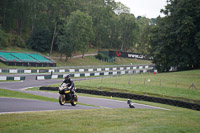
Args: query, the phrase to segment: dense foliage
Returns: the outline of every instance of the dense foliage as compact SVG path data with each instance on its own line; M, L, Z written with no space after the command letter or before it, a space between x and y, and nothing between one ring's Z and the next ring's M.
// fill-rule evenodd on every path
M164 18L157 18L157 24L152 30L150 42L152 49L152 54L154 58L154 62L160 71L169 71L170 67L174 67L180 70L191 69L200 67L200 30L200 0L169 0L169 2L165 9L161 11L166 15Z
M167 71L172 67L179 69L177 70L200 68L200 0L167 0L166 8L161 10L166 16L152 19L139 16L136 19L134 15L130 13L130 9L121 3L110 0L61 0L57 1L53 0L0 0L0 48L11 47L27 47L39 51L52 53L52 51L56 51L66 55L66 60L73 55L74 52L80 51L84 58L84 54L88 49L91 44L95 49L104 48L133 52L151 56L159 71Z
M129 14L129 8L120 3L118 3L113 0L61 0L57 1L51 0L46 0L42 1L38 0L1 0L0 9L0 23L3 29L0 36L6 36L7 33L14 35L15 34L22 37L26 41L28 46L33 49L39 51L49 51L51 55L52 50L57 50L62 53L69 57L71 56L73 52L80 51L84 55L88 48L91 44L97 48L112 48L124 50L128 50L133 47L137 43L138 39L137 35L139 30L137 21L133 14ZM5 38L0 45L7 45ZM75 11L78 16L75 19ZM64 52L70 50L68 49L73 49L68 52ZM82 18L86 20L81 21Z

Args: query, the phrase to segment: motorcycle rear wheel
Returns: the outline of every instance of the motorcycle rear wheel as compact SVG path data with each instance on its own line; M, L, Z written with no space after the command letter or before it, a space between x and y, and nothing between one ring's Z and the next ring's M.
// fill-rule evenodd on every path
M60 95L59 97L59 101L60 105L64 105L65 103L65 95Z

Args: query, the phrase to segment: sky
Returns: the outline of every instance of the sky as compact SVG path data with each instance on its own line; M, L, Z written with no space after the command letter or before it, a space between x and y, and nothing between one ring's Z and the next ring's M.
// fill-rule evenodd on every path
M126 6L130 8L130 13L134 14L136 16L134 17L140 16L144 16L148 18L155 18L159 16L160 14L160 16L164 16L164 15L160 13L160 10L165 8L165 5L167 5L166 0L115 0L116 2L120 2Z

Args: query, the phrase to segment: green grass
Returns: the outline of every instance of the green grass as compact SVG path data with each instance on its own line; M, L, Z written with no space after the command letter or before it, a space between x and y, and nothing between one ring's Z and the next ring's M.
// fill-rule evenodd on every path
M156 110L144 109L100 109L78 110L52 111L50 112L40 112L17 114L6 114L0 115L0 131L3 133L14 133L28 132L30 133L41 132L56 133L54 132L65 133L77 132L84 133L119 133L123 132L130 133L189 133L196 133L200 132L200 124L199 126L200 118L200 113L197 111L190 110L178 108L173 108L173 111Z
M119 133L123 132L132 133L175 133L189 133L187 132L196 133L200 133L200 115L199 111L196 111L167 105L147 102L138 101L132 100L136 102L156 106L171 109L169 110L141 109L99 109L77 110L68 110L36 112L23 113L9 114L0 114L0 133L15 133L28 132L32 133L37 132L44 132L53 133L57 132L61 133L68 132L94 133L101 133L105 132L114 133ZM0 94L5 96L12 97L10 96L19 97L24 97L17 93L6 90L0 89ZM119 100L128 100L126 99L116 98ZM33 88L34 90L39 88ZM79 95L85 95L84 93ZM30 96L27 97L30 98Z
M67 61L67 62L63 59L61 62L59 59L55 59L57 63L57 66L84 66L90 66L105 65L130 65L131 63L134 64L152 64L151 61L143 60L132 59L124 58L117 58L116 56L116 61L114 62L103 62L99 60L98 60L93 56L87 56L84 58L72 58Z
M135 64L152 64L152 62L151 61L141 60L134 59L122 58L116 58L116 61L114 62L103 62L99 60L98 60L93 56L87 56L84 58L73 58L69 59L66 63L64 56L63 59L61 61L58 59L54 59L57 63L57 67L68 66L88 66L105 65L130 65L130 63ZM45 68L43 67L32 67L14 66L7 66L4 64L0 62L0 68L16 68L33 69L43 69ZM29 50L31 49L14 48L8 48L6 49L2 49L5 51L23 52L35 52L37 51ZM84 54L97 54L98 50L96 49L90 49ZM60 57L60 53L58 52L53 52L50 58L53 57ZM43 52L45 53L39 53L41 54L47 56L49 56L49 53L47 52ZM73 56L78 55L82 55L80 54L82 53L78 52L73 54L75 55ZM47 69L51 68L49 67L44 67ZM38 53L40 52L37 52Z
M5 133L38 132L46 132L50 133L59 132L69 132L94 133L103 132L107 133L108 132L119 133L123 132L138 133L161 133L166 132L187 133L189 132L194 133L198 133L200 130L200 124L199 126L200 118L200 113L197 111L175 107L167 105L145 102L141 102L148 104L165 108L171 109L170 111L164 110L137 109L100 109L78 110L74 110L39 112L24 113L14 114L0 114L0 132ZM9 95L16 95L8 91ZM125 99L117 99L120 100L127 100ZM1 90L0 94L2 94Z
M120 92L131 93L150 96L167 98L184 101L188 102L199 103L200 103L200 70L194 70L192 71L177 72L167 73L160 73L155 75L151 74L141 74L126 75L108 78L100 79L87 80L75 82L76 87L86 89L91 89L109 91ZM192 85L193 82L197 89L188 88ZM57 84L55 85L50 85L53 86L60 86Z

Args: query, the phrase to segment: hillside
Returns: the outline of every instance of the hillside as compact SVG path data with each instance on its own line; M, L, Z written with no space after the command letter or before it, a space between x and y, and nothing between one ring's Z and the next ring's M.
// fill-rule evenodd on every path
M94 55L98 53L96 52L99 51L95 49L91 49L85 54L92 54L92 56L86 56L83 58L79 57L76 56L78 55L80 55L80 53L78 52L73 55L73 57L66 62L64 55L60 61L60 54L57 52L53 52L51 56L47 53L39 53L43 55L51 58L57 62L57 67L74 66L88 66L105 65L127 65L132 63L133 64L151 64L151 61L143 60L132 59L124 58L115 58L115 62L106 62L99 60L96 59ZM6 51L23 52L34 52L38 53L40 52L33 51L33 50L17 48L11 48L3 50ZM4 64L0 62L0 67L7 67L11 68L15 67L16 68L15 66L7 66ZM19 68L23 68L21 67L16 67ZM75 57L77 58L72 58Z

